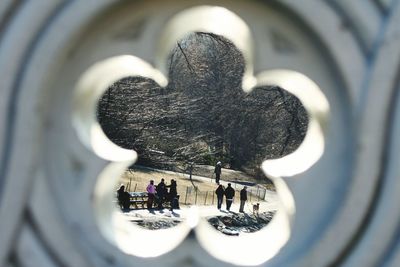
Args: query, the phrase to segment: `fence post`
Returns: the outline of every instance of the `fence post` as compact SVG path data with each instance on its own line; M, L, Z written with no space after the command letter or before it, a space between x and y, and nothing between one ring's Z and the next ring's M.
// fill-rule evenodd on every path
M186 202L184 202L186 206L187 204L187 199L188 191L188 187L186 187L185 201Z
M193 204L197 205L197 198L198 190L195 190L195 203Z
M259 201L259 186L257 184L257 190L256 195Z
M204 204L205 205L206 205L208 193L208 191L206 191L205 199Z

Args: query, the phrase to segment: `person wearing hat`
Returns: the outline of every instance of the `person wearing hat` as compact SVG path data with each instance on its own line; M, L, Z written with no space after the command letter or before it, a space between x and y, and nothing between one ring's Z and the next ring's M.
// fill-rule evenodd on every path
M246 192L247 186L243 186L245 187L240 191L240 205L239 212L240 212L244 213L244 209L245 203L247 200L247 190Z
M215 167L214 174L215 172L216 178L216 183L219 184L220 177L221 173L222 165L221 167L221 163L222 162L218 161Z

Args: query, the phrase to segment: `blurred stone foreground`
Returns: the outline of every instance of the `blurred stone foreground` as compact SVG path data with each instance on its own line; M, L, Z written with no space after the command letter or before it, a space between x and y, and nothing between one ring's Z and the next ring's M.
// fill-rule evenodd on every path
M9 267L142 267L200 267L211 266L226 267L242 265L256 256L269 253L264 244L276 241L268 238L262 240L262 245L233 255L244 260L240 264L207 252L231 253L223 246L211 249L190 236L171 251L146 257L137 253L125 253L130 244L115 244L114 226L108 221L115 209L107 197L113 193L116 177L135 160L131 153L98 153L103 146L92 147L100 141L92 138L90 131L97 129L95 109L99 97L113 81L107 80L107 75L121 70L120 65L108 69L91 79L86 91L78 97L75 88L89 68L107 59L128 55L134 56L159 68L158 56L165 43L159 38L161 34L170 35L177 31L165 31L166 23L178 13L196 5L210 5L210 1L103 1L24 1L0 0L0 266ZM400 266L400 135L400 0L369 0L361 1L335 0L230 1L220 0L217 4L233 12L248 24L252 34L254 73L280 68L298 71L315 81L328 100L330 108L323 155L313 167L303 173L281 179L292 195L296 210L290 225L290 236L285 244L258 267L287 267L396 267ZM208 215L215 218L216 224L237 222L226 214L216 212ZM187 25L179 24L175 30L199 21L189 19ZM157 236L151 245L165 241Z

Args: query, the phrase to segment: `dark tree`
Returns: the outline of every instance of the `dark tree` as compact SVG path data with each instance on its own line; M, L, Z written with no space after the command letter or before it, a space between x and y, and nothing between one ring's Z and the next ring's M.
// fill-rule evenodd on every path
M265 159L278 158L293 152L300 144L304 138L307 127L308 119L305 109L297 98L278 87L261 87L246 95L241 88L242 77L244 70L244 59L240 52L232 43L220 36L208 33L194 33L177 43L170 55L169 85L165 88L161 88L153 81L140 77L128 77L117 82L110 87L99 101L98 112L98 119L106 135L114 142L120 146L138 151L140 156L139 163L153 167L170 168L180 166L186 162L212 165L219 159L228 164L230 168L253 174L258 173L260 163Z

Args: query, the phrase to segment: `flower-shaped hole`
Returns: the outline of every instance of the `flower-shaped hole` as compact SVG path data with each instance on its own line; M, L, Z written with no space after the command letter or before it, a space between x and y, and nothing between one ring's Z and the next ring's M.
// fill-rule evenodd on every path
M180 40L170 54L169 84L164 89L152 80L141 77L128 77L120 80L110 86L100 99L97 114L99 122L107 137L117 145L127 149L135 150L140 156L135 165L130 167L120 179L120 184L126 186L131 193L133 210L129 215L141 226L153 229L175 225L177 220L166 221L163 207L171 207L168 189L162 189L172 180L177 181L180 206L187 207L193 205L202 206L202 215L218 230L227 234L237 234L247 232L255 232L267 225L277 210L275 189L271 180L267 179L261 170L261 164L264 160L280 158L295 151L303 140L307 129L308 116L300 101L295 96L276 86L265 86L256 88L250 93L244 92L241 87L244 68L244 60L242 54L229 40L217 35L206 33L191 34ZM162 210L158 222L154 222L154 213L159 214L156 209L146 220L142 211L136 209L147 207L142 197L150 180L154 180L154 186L160 185L156 195L154 207ZM225 190L230 182L235 194L235 200L229 214L225 202L218 204L218 200L222 196L216 194L216 182L220 183L222 188L217 191ZM246 185L246 194L247 202L240 208L240 192ZM220 181L216 180L215 166L221 166ZM125 212L130 209L129 204L124 208ZM257 203L261 206L257 213ZM204 207L212 207L211 211Z
M237 264L248 265L260 264L277 253L289 238L291 220L294 214L294 203L290 192L281 178L307 170L322 155L324 140L323 132L326 121L328 105L317 85L302 74L287 70L265 71L253 77L251 37L250 31L241 19L227 9L215 7L199 7L185 11L175 16L166 26L160 42L164 45L157 51L159 71L137 57L131 56L116 57L98 63L84 74L77 87L74 122L82 141L101 157L115 162L104 170L95 189L96 207L100 227L106 237L126 252L138 256L157 256L177 246L192 228L196 228L197 238L206 250L219 259ZM171 192L165 191L165 196L154 195L154 204L161 207L169 202L169 208L201 206L205 209L190 209L185 215L187 220L174 226L178 221L168 224L162 231L169 243L158 242L159 247L149 240L160 240L160 233L151 234L154 224L141 221L132 222L125 218L137 213L138 205L126 216L110 210L119 204L123 210L129 210L131 206L125 206L114 196L119 184L123 183L125 188L120 188L118 195L130 190L129 201L146 188L148 198L153 197L147 186L151 179L157 186L163 177L167 184L171 178L178 182L178 193L168 199ZM231 208L228 200L225 208L217 207L216 182L236 191L235 203ZM185 21L198 16L200 25L192 24L186 27ZM247 202L239 204L244 185L247 190ZM154 213L146 199L141 208L150 208L145 213ZM134 245L135 241L144 238L149 244ZM253 223L249 226L232 228L235 224ZM225 198L229 200L233 198L225 188ZM242 254L254 255L250 260ZM235 252L227 256L228 250Z

